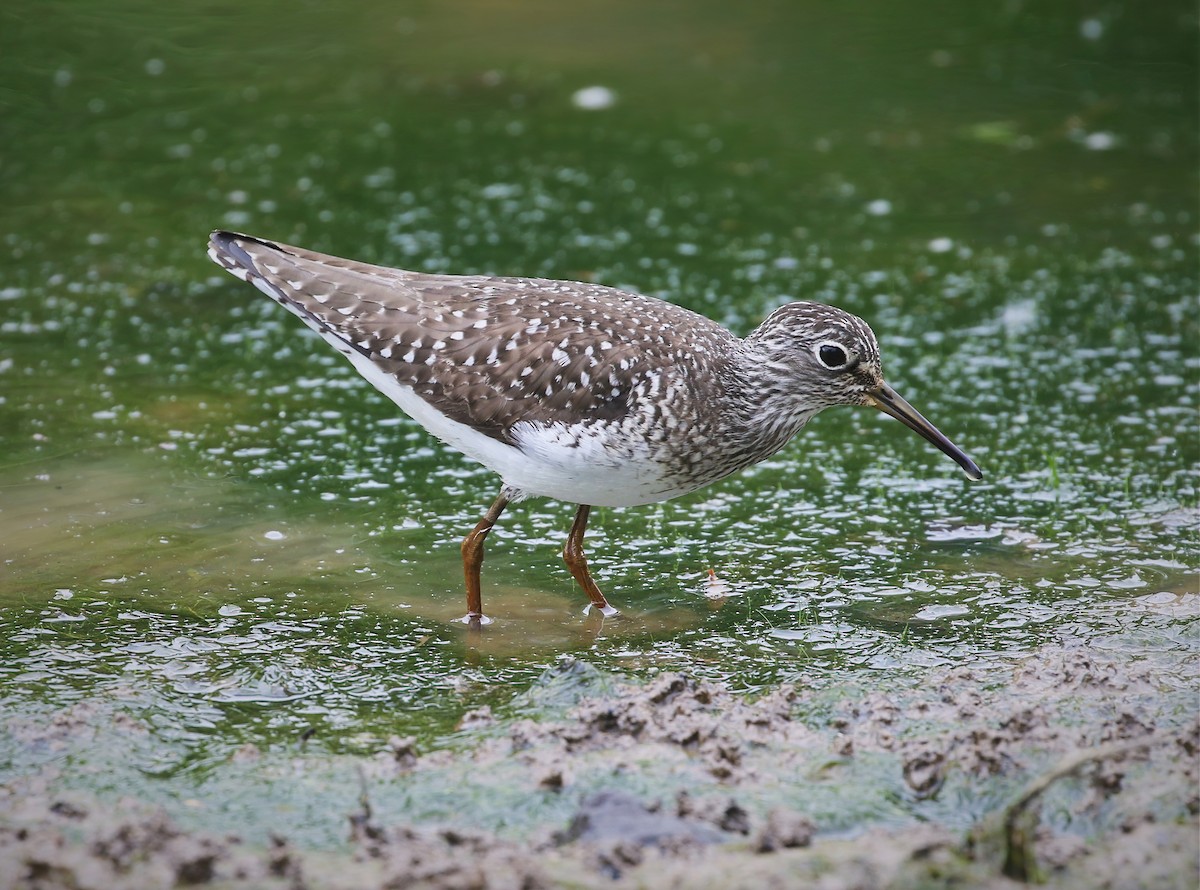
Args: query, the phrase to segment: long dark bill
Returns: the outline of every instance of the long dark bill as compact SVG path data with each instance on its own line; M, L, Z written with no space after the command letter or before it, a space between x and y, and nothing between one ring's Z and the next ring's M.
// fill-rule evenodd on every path
M877 388L869 392L870 405L895 418L920 435L955 461L970 479L977 481L982 479L982 473L978 466L960 449L887 384L883 383Z

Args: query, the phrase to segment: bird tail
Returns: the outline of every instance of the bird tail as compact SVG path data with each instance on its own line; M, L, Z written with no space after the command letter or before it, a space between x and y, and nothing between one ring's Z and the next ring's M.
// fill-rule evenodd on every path
M239 233L221 230L216 230L211 233L207 253L211 260L235 276L253 284L273 299L281 300L279 289L264 277L264 270L260 259L256 259L247 248L251 245L280 253L286 254L286 250L279 245L272 242Z

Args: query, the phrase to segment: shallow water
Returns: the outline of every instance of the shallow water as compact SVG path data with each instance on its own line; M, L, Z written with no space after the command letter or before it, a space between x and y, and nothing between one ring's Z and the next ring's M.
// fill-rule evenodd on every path
M92 788L144 776L150 797L228 793L220 767L246 745L307 744L337 752L372 752L395 733L436 743L470 706L507 704L563 653L632 675L677 668L757 691L786 679L817 686L939 665L1003 663L1048 640L1106 641L1142 629L1143 655L1196 647L1198 412L1196 17L1186 4L1111 5L1093 16L948 8L935 17L894 2L846 11L708 4L681 13L661 4L614 4L567 13L547 3L512 9L460 1L411 10L261 4L232 20L126 1L94 14L63 4L16 3L4 12L0 323L1 706L32 724L53 713L128 714L153 729L141 746L71 780ZM489 542L484 607L499 620L477 641L465 635L458 543L496 493L492 475L442 448L289 316L206 261L203 241L219 225L359 258L427 270L584 278L670 298L746 332L772 307L793 297L830 301L866 317L879 334L891 383L980 463L986 478L975 485L917 437L872 411L830 410L770 462L667 505L595 512L588 540L594 575L624 614L603 624L581 617L584 599L557 557L572 509L540 500L511 508ZM63 747L0 733L8 774L59 761Z

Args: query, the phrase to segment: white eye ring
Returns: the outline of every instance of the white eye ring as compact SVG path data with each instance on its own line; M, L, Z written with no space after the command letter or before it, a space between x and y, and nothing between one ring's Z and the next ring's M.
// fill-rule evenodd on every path
M849 350L841 344L834 341L823 341L813 346L813 352L818 362L824 367L830 370L841 370L849 365L851 358Z

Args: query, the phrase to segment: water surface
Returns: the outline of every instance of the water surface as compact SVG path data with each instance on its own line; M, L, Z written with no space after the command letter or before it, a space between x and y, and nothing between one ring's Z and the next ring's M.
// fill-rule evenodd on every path
M1198 422L1196 14L1187 4L1111 4L1093 13L877 3L842 11L787 4L609 4L566 11L554 3L325 6L269 3L220 15L125 0L104 7L18 2L3 12L0 294L0 703L33 727L62 714L102 723L124 713L152 730L137 747L69 780L90 788L135 786L152 799L220 798L232 783L219 768L246 745L371 753L397 733L435 744L469 707L506 704L565 653L634 677L674 668L759 691L786 679L816 685L901 675L935 665L1008 663L1046 640L1127 646L1133 630L1137 657L1196 647ZM581 278L666 297L747 333L771 308L795 297L833 302L868 319L880 337L890 382L979 462L986 479L976 485L917 437L873 411L829 410L771 461L667 505L595 512L588 540L592 571L624 616L597 627L558 557L572 508L539 500L510 508L490 541L483 596L497 624L475 643L452 620L463 612L458 544L496 493L492 474L445 450L285 312L204 259L206 232L221 226L410 269ZM64 748L9 732L1 759L10 775L60 760Z

